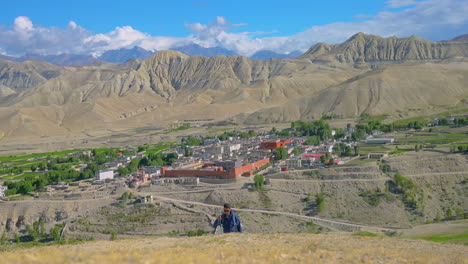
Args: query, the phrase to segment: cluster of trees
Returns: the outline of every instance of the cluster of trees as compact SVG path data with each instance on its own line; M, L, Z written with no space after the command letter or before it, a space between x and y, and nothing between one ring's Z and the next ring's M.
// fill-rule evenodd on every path
M42 162L30 165L33 172L37 170L47 172L41 175L31 176L33 175L28 175L21 181L14 182L12 181L7 181L3 184L8 187L6 194L7 196L17 194L26 194L32 192L40 192L45 191L45 187L48 185L87 179L95 177L95 173L101 168L101 165L107 162L115 160L117 156L117 149L111 149L101 150L95 149L91 152L95 161L88 163L86 168L82 172L78 172L72 168L70 164L63 164L83 161L90 161L89 157L85 155L81 155L80 157L59 157L51 159L50 157L47 158L47 162ZM22 173L25 170L21 170Z
M394 175L394 181L396 189L400 194L402 194L403 201L405 205L413 209L422 209L423 203L422 196L418 189L412 180L405 177L398 172Z
M201 145L203 142L203 138L195 137L187 137L182 139L182 145L197 146Z
M334 153L340 156L351 156L353 155L351 147L343 143L339 143L334 146Z
M332 134L330 125L326 122L322 120L317 120L313 122L309 123L300 120L298 121L291 122L291 129L295 130L296 132L300 132L301 137L302 136L318 136L322 141L325 140L330 139L332 138ZM335 132L340 136L335 137L337 138L344 137L344 132L341 128L341 130Z
M468 125L468 118L464 117L458 117L453 120L454 127L455 126L464 126ZM440 126L445 126L449 125L449 120L447 118L443 117L444 118L440 118L438 124Z
M67 165L57 168L57 170L53 170L49 171L42 175L34 176L26 176L23 181L19 181L15 182L11 181L5 181L3 184L9 188L5 191L7 196L17 194L25 194L36 191L41 192L45 191L45 186L53 184L57 184L61 182L68 182L86 179L94 177L97 170L99 170L99 166L94 163L90 163L81 173L76 171L72 169Z
M117 157L117 150L115 149L111 149L101 150L94 149L92 152L94 159L94 160L97 164L101 165L108 162L114 161Z
M408 122L408 124L407 124L406 128L410 129L414 129L419 130L426 126L427 124L428 123L424 123L420 121L414 121L412 122Z
M423 145L421 144L417 145L419 144L416 144L414 149L415 149L416 152L418 152L423 149Z
M321 141L319 136L311 136L309 137L308 137L304 143L306 145L312 145L316 146L321 144Z
M458 146L453 145L450 147L450 151L453 153L457 152L462 153L468 153L468 145L456 145Z
M133 159L127 167L122 166L118 168L118 171L121 176L125 176L135 171L139 168L141 168L147 166L168 166L170 165L178 159L178 154L176 153L170 153L166 154L160 153L151 153L146 157L142 159Z
M356 125L356 129L364 130L367 133L369 133L375 130L378 130L384 132L389 132L394 131L394 125L393 123L387 124L385 124L379 121L371 120L372 121L368 121L367 124L360 124ZM348 129L350 125L351 124L348 124Z
M454 125L457 126L467 126L468 124L468 118L462 117L457 117L459 118L455 118L454 121Z
M277 160L285 160L288 156L288 154L286 148L282 147L279 148L273 151L274 159Z

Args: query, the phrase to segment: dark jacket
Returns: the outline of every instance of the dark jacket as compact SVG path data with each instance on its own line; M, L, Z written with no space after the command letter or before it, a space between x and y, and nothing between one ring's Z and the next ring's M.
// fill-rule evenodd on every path
M241 222L239 218L235 212L231 210L231 214L228 218L225 214L222 214L222 219L220 220L216 220L214 224L214 228L215 228L220 225L224 226L223 227L223 232L225 233L238 232L242 233L242 226Z

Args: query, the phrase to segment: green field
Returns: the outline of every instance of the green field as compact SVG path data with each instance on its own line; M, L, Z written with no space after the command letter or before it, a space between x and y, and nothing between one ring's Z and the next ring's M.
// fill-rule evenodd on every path
M435 134L419 132L414 134L414 135L410 137L401 138L396 141L400 144L439 144L460 143L468 143L468 133L433 133Z
M406 126L408 123L418 121L416 122L424 123L428 123L434 119L436 117L442 118L444 117L448 117L452 115L462 114L468 112L468 108L462 108L464 109L460 109L452 110L435 114L432 115L415 117L404 119L394 121L395 126Z
M151 147L146 150L145 154L148 155L159 152L166 149L170 148L172 145L172 143L162 143L162 144Z
M73 150L69 150L58 152L38 153L29 154L25 155L13 156L6 156L0 157L0 162L25 161L29 159L41 158L51 156L49 157L54 157L63 156L74 153L75 152L82 151L82 149L75 149Z
M434 235L428 236L418 237L418 239L421 239L434 242L443 243L447 242L448 243L452 243L463 244L467 245L468 243L468 233L464 233L466 234L452 235Z
M388 148L383 145L367 145L365 146L360 146L360 148L359 149L361 154L366 154L370 152L385 152L393 150L391 149L393 148Z
M377 159L369 159L366 158L362 159L356 159L346 163L346 165L359 165L369 163L376 162L379 160Z

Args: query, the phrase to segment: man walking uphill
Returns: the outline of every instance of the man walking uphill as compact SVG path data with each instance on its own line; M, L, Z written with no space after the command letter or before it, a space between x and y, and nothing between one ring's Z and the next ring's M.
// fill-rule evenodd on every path
M225 233L238 232L242 233L242 226L239 218L237 214L232 210L230 205L226 203L225 205L224 203L224 213L218 217L214 224L215 229L220 225L224 226L223 227L223 232Z

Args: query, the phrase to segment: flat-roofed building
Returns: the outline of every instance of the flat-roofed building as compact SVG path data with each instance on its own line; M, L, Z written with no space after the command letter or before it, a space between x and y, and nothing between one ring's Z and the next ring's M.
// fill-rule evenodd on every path
M0 186L0 198L5 197L6 195L5 193L8 188L7 186Z
M96 180L101 181L108 179L113 179L114 177L114 171L112 170L98 170L100 171L96 172Z
M303 166L302 164L302 160L300 159L287 159L285 163L286 167L291 168L298 168Z

